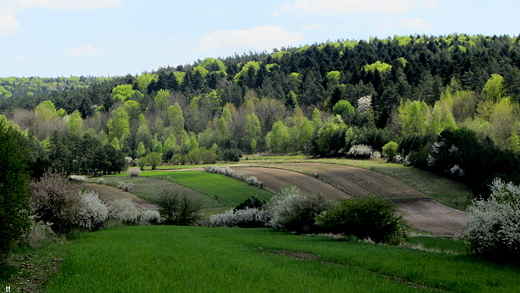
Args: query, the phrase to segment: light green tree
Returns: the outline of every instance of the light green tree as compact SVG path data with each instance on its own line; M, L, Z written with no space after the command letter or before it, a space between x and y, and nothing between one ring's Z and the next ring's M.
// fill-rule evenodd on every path
M76 136L81 136L83 132L84 123L80 113L77 109L71 115L67 125L69 134Z
M407 100L402 102L398 108L398 120L401 127L401 131L403 135L412 134L425 134L427 127L427 117L429 109L426 103L421 101L411 101Z
M35 109L35 115L37 119L41 119L44 121L50 121L57 117L58 117L56 108L53 102L48 100L40 103Z
M290 143L290 136L289 131L286 125L282 121L278 121L273 124L272 130L266 136L266 143L268 148L272 151L276 153L286 153Z
M119 85L113 88L111 93L111 97L114 99L123 101L123 102L133 97L135 90L134 91L131 84L126 84L124 85Z
M136 81L139 89L143 94L147 93L148 86L153 82L158 80L158 78L157 74L153 74L145 72L137 77L136 76Z
M175 135L179 138L185 126L185 120L182 109L178 103L174 103L176 104L169 106L167 111L168 113L168 125L169 125L173 128Z
M256 151L257 144L261 134L261 129L260 122L258 118L255 113L251 113L251 114L246 115L246 120L244 128L244 136L243 138L245 145L249 145L251 147L251 151L254 152Z
M504 79L500 74L492 74L484 86L482 91L482 95L487 99L495 102L499 101L502 97L504 93L503 85Z
M159 110L163 110L165 109L168 102L169 96L170 98L170 93L169 91L164 89L160 89L157 93L154 99L156 108Z
M112 118L108 120L107 124L108 132L108 138L111 142L114 138L118 138L118 140L122 140L128 136L130 132L130 126L129 117L128 113L124 107L120 107L114 110L113 110L111 114Z
M300 127L300 129L298 139L298 147L300 151L306 151L307 146L310 145L311 140L314 136L315 128L313 124L309 119L305 118L304 119L304 120Z

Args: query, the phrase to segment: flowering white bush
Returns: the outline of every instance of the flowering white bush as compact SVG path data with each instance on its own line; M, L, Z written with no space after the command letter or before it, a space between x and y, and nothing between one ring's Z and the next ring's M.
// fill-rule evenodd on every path
M261 188L263 187L263 182L257 179L257 177L253 176L251 176L247 178L246 181L249 185L252 185Z
M154 210L145 210L141 215L141 222L146 224L155 225L160 223L160 214L158 211Z
M468 220L466 224L467 233L466 240L475 254L500 258L507 257L520 257L520 187L510 183L506 183L497 177L492 183L490 187L492 192L488 200L482 200L474 201L468 210Z
M353 145L350 149L347 154L347 156L357 158L370 158L372 154L373 150L371 146L365 145Z
M141 174L141 170L138 168L131 168L127 170L128 175L132 177L137 177Z
M209 223L210 227L241 227L245 228L262 227L266 226L269 220L268 216L267 211L261 209L253 208L247 208L243 209L236 210L232 209L220 214L212 215L209 220L210 224Z
M139 212L135 206L130 198L125 198L123 199L115 200L110 203L109 208L109 218L119 221L125 224L137 224L139 217Z
M108 218L108 208L99 198L98 194L93 191L84 191L80 193L81 199L82 204L79 213L79 217L78 222L79 226L92 230L100 228L105 222Z
M246 182L249 184L259 187L263 186L262 182L257 180L256 184L261 183L258 185L250 183L249 182L249 178L244 174L227 167L209 166L210 167L206 167L203 169L207 172L219 174L227 176L235 179L241 181Z
M305 233L314 232L317 228L315 220L316 216L330 207L330 203L322 194L301 194L299 190L296 186L289 186L284 188L268 202L267 207L270 218L270 225L275 228L286 231L292 231L300 233Z
M117 188L127 192L131 191L134 187L134 183L132 182L127 183L123 182L118 182Z

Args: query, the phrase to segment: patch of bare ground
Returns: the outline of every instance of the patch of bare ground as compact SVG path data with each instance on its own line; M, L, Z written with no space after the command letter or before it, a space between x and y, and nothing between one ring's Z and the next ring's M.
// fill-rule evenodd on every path
M458 237L462 235L464 231L464 224L467 218L467 214L464 212L441 204L430 198L399 198L389 200L393 202L398 206L399 211L403 214L403 218L415 228L432 234L444 236Z
M288 185L294 185L298 187L302 193L313 194L321 193L333 199L346 199L351 197L348 194L337 188L323 181L308 175L288 170L272 168L245 166L231 166L229 167L248 176L254 176L263 182L266 187L275 192L279 192L284 187Z
M130 198L138 210L157 210L159 207L155 204L149 202L133 194L119 189L111 186L96 184L89 183L85 183L85 186L89 189L94 191L99 194L100 199L106 202L108 202L119 199Z
M278 166L312 174L318 174L319 178L341 189L354 197L360 197L375 196L387 198L400 197L425 197L423 193L392 177L384 174L357 167L334 164L320 163L283 163Z

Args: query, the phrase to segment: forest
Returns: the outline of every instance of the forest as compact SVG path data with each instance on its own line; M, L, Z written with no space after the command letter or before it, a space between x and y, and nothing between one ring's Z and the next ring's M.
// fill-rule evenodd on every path
M9 77L0 79L0 118L16 125L25 136L31 147L31 172L36 178L49 169L69 174L97 174L119 172L129 164L144 165L213 163L218 160L236 161L244 155L261 153L284 154L303 153L309 156L366 158L384 155L390 160L436 172L468 184L478 196L488 194L487 187L496 176L520 184L520 115L520 37L453 34L444 36L415 35L365 40L341 40L305 46L274 49L272 53L258 52L219 58L206 58L189 64L162 68L152 72L118 77L23 78ZM388 152L392 145L396 152Z

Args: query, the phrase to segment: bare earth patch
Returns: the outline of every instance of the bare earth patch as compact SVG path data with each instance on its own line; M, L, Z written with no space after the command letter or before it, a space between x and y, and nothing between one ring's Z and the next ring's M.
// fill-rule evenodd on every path
M295 185L304 193L312 194L321 193L333 199L343 199L350 198L349 195L337 188L319 179L300 173L282 169L258 167L230 166L231 168L248 176L255 176L264 183L265 186L275 192L279 192L284 187L288 185Z
M89 183L85 183L85 186L89 189L94 191L99 194L100 199L107 202L119 199L130 198L138 210L157 210L159 207L155 204L149 202L131 193L121 190L117 188L105 185L93 184Z

